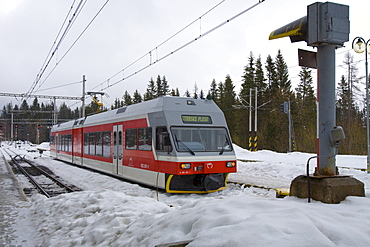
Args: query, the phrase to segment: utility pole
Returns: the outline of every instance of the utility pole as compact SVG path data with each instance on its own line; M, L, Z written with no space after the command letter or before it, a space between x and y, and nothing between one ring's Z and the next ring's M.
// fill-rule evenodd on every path
M13 117L13 113L11 113L11 142L13 142L14 138L14 132L13 127L14 129L13 120L14 122Z
M335 59L335 52L337 48L343 47L345 42L349 41L349 32L350 28L349 13L349 6L328 2L317 2L307 6L307 16L301 18L271 32L269 39L275 39L285 37L290 37L291 42L306 41L308 46L317 47L317 54L311 57L307 56L299 58L309 64L314 64L318 71L318 81L317 94L318 118L317 125L318 137L316 141L317 145L317 166L314 174L310 177L307 166L307 175L298 176L292 181L290 189L290 195L302 198L308 197L309 201L312 194L313 199L327 203L338 203L346 198L346 196L365 196L364 184L357 179L347 176L338 176L338 174L335 162L338 145L345 137L342 127L335 125ZM300 61L300 65L309 67L311 66L303 65Z
M249 151L253 151L253 147L252 126L252 88L250 88L249 97Z
M290 105L290 101L288 101L288 113L289 129L289 152L292 152L292 125L291 114Z
M82 99L81 97L82 103L81 111L82 113L82 118L85 118L85 93L86 95L85 90L85 84L86 82L85 75L83 75L83 79L82 83L83 81L82 92Z
M258 94L257 87L255 87L255 126L254 124L255 128L254 141L254 151L257 151L258 144L257 127L257 111L258 109L257 104L257 100Z
M54 106L53 113L53 124L54 126L57 122L57 108L56 103L56 99L54 96L53 101Z
M289 137L288 141L289 147L288 151L289 153L293 151L291 150L295 150L295 144L293 132L293 120L291 114L290 100L280 105L280 111L286 114L287 114L288 118L288 133ZM292 147L293 145L293 149Z

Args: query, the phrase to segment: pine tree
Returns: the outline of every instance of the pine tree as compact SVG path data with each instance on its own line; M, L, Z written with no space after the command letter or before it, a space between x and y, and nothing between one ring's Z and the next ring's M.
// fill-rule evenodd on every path
M26 100L23 100L21 106L20 105L20 110L28 110L29 108L29 106Z
M193 98L196 99L198 98L198 87L196 83L194 85L194 93Z
M286 63L280 50L279 48L275 61L276 67L276 76L278 87L280 88L282 96L289 97L291 94L291 81L289 80L289 76L288 67Z
M229 129L232 136L233 137L235 137L236 133L235 122L235 112L233 107L235 104L236 99L235 98L236 94L234 90L235 86L234 87L233 82L229 75L227 75L225 80L224 87L222 96L221 101L222 103L220 108L223 110Z
M190 92L187 90L186 90L184 95L186 96L184 97L191 97Z
M360 84L360 80L364 78L362 78L358 77L358 73L357 62L354 62L353 55L350 54L350 52L347 52L344 59L343 63L344 63L342 67L346 68L347 75L347 79L349 94L349 96L353 102L355 99L355 94L360 93L361 90L359 89L358 85Z
M157 91L156 90L155 83L152 77L149 81L148 86L146 90L146 93L144 95L144 101L147 101L155 98L157 94L156 93Z
M167 80L165 76L162 77L161 85L162 91L162 95L168 95L170 90L169 89L168 81Z
M221 82L218 84L217 93L216 104L222 109L226 108L224 106L224 99L225 91L225 87L223 82Z
M155 93L154 92L155 97L163 96L164 94L162 82L160 75L158 75L156 80Z
M204 93L202 89L200 92L200 97L199 95L200 99L204 99Z
M126 91L128 90L126 90L123 96L123 101L124 105L125 105L127 106L132 104L133 103L132 100L131 95Z
M216 101L217 97L217 85L215 79L213 79L211 84L210 86L210 90L208 92L207 98Z
M251 126L249 126L249 112L252 105L249 99L251 93L251 89L255 89L257 85L255 80L256 76L255 59L251 51L248 60L248 65L244 69L244 73L242 77L242 82L243 81L239 95L239 102L240 108L236 112L236 120L237 118L236 127L236 140L242 147L247 148L249 144L248 140L248 136L252 134L247 131Z
M263 66L261 61L261 57L259 56L255 64L255 83L258 90L259 96L258 98L261 103L264 103L265 99L265 96L267 88L266 80L263 69Z
M339 148L339 153L354 154L366 154L366 131L364 127L363 129L364 124L363 120L364 118L364 114L358 110L356 106L352 97L351 85L347 82L346 77L342 75L337 91L338 91L337 108L337 124L343 127L345 134L346 138L342 142Z
M171 92L171 96L180 96L180 94L178 88L174 89L172 89Z
M121 102L119 98L115 98L113 105L111 107L112 110L115 109L119 108L123 106L123 102L122 101Z
M300 82L295 90L297 97L296 96L297 112L293 116L294 122L294 126L296 134L296 138L299 150L300 151L311 152L315 152L316 128L316 98L314 94L312 74L311 76L311 70L303 66L300 72L299 71ZM291 105L293 109L293 104L291 104Z
M267 93L270 95L276 94L275 93L278 88L276 81L276 76L277 78L276 71L276 67L275 63L272 58L269 54L266 60L266 65L265 65L267 81Z
M33 101L32 106L31 105L30 109L33 110L39 111L40 109L40 103L39 105L38 100L36 96Z
M255 80L255 74L254 57L252 52L250 52L250 55L248 59L248 64L245 68L244 70L244 74L242 77L243 82L241 86L241 89L240 96L244 96L249 95L249 90L250 88L254 88L257 86Z
M139 90L135 90L134 94L133 95L132 103L134 104L142 102L143 100L141 94L137 91Z
M314 92L313 85L313 81L311 73L311 70L305 67L303 67L299 73L300 81L297 88L296 87L297 97L297 102L302 112L305 112L305 116L309 119L310 119L315 115L316 105L316 98Z

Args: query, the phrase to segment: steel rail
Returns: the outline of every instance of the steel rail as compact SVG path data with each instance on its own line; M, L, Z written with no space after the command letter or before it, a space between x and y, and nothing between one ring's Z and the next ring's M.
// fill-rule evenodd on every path
M77 191L73 189L72 188L65 184L61 181L53 176L52 176L48 173L37 166L33 164L32 163L32 162L28 160L23 158L22 160L31 166L36 169L41 173L53 181L61 187L66 189L68 193Z
M18 161L16 159L17 156L21 158L22 160L22 157L18 155L17 155L14 157L13 157L8 153L10 156L12 160L13 164L15 164L18 169L24 174L37 189L48 198L52 197L51 196L48 192L44 190L40 184L26 171L21 165L19 165Z

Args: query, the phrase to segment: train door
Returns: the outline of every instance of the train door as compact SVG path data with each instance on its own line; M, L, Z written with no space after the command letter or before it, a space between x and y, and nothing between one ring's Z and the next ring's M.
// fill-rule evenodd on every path
M83 165L82 162L83 145L83 141L82 128L73 128L72 131L72 163L80 165Z
M58 159L59 157L58 158L59 154L60 142L59 133L56 133L55 140L55 158Z
M123 126L121 125L114 125L113 128L113 166L112 171L114 174L118 174L119 173L119 169L122 169L123 153L123 145L122 147L123 139Z

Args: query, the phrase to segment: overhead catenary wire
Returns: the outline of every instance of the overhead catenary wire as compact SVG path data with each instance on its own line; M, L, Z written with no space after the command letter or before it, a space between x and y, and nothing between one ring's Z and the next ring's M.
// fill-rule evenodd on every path
M111 84L99 90L102 91L114 86L123 81L130 78L135 75L141 72L155 64L163 60L177 52L188 46L198 40L204 37L218 29L228 23L237 18L256 7L263 2L265 1L263 0L259 0L258 3L257 3L235 15L229 19L210 29L204 33L195 38L181 46L177 48L171 52L159 58L154 62L149 64L134 72ZM124 69L117 73L116 72L116 76L124 71ZM111 77L107 80L109 80L113 78L114 77ZM149 54L147 53L145 56Z
M58 38L61 32L61 30L59 31L57 36L54 42L53 43L52 47L47 56L41 68L39 73L38 73L34 82L33 82L31 87L26 94L26 98L28 99L30 95L34 92L35 89L42 77L49 65L52 59L56 53L65 38L75 21L84 6L87 1L88 0L80 0L80 1L68 23L59 39L59 41L56 41ZM76 1L74 1L69 11L68 12L66 19L65 19L61 28L62 29L66 22L66 20L70 14L72 9L75 2Z
M210 9L190 23L166 39L154 48L148 52L144 54L113 75L96 86L89 90L93 90L97 88L107 82L109 85L110 80L122 73L129 68L149 55L150 57L150 64L152 64L152 57L154 50L156 55L156 60L154 61L158 61L158 48L159 48L166 43L184 31L195 23L202 18L208 14L219 6L224 2L227 0L222 0Z
M45 91L58 88L69 86L82 83L82 81L76 81L78 82L74 82L68 83L61 85L48 88L42 89L43 90L38 90L38 92Z
M106 0L106 1L103 5L98 11L92 19L80 34L68 49L63 55L60 59L59 61L53 68L47 76L43 81L38 88L38 89L42 86L59 64L65 57L70 51L73 47L86 31L97 17L101 12L107 4L109 1L110 0Z
M47 62L51 60L48 59L51 53L53 56L53 54L55 51L55 46L59 37L68 18L69 17L74 5L76 0L74 0L69 10L57 35L55 38L55 39L52 46L51 47L48 54L47 55L44 62L41 67L39 74L41 73L42 69L47 63ZM54 52L53 51L54 49Z

